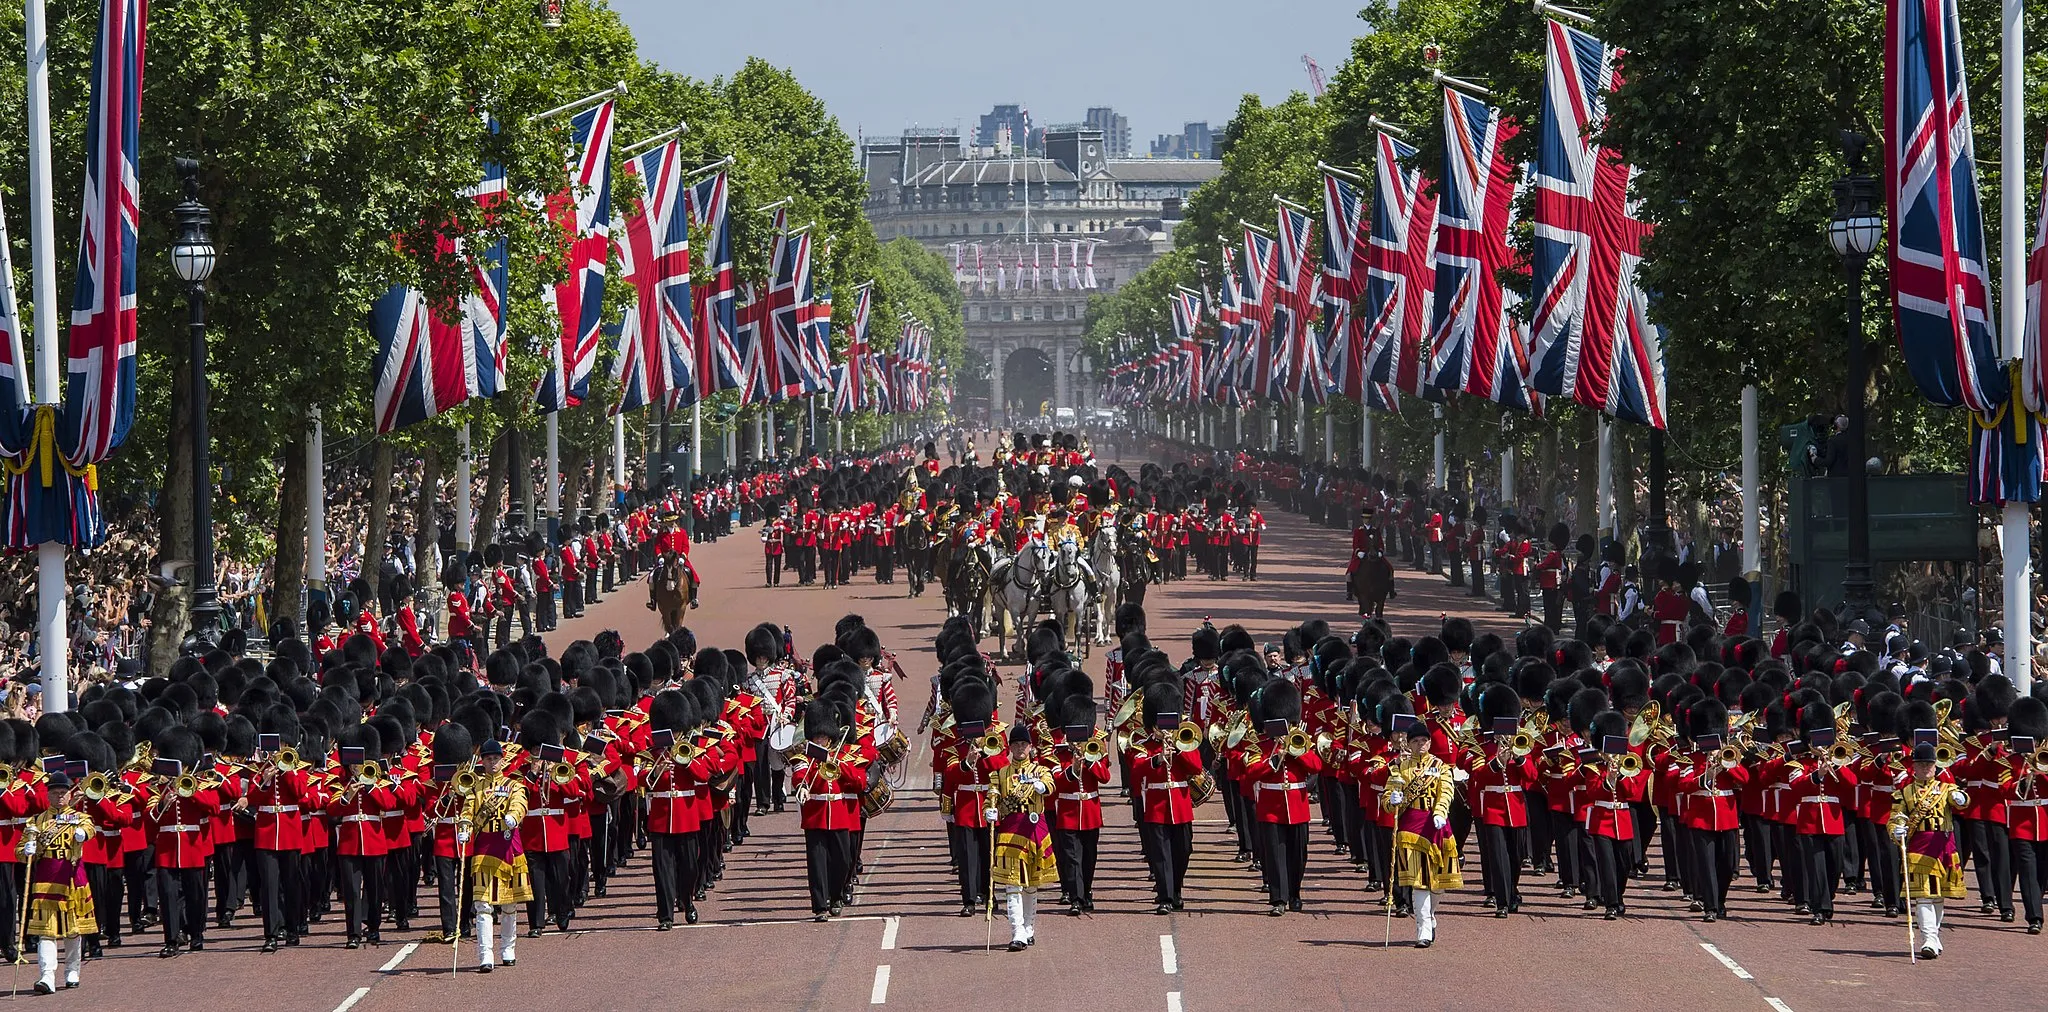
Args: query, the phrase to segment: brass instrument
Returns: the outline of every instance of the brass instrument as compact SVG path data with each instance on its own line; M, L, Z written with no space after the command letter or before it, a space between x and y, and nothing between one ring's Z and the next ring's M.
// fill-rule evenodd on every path
M1203 743L1205 737L1200 726L1191 720L1183 720L1175 729L1173 743L1176 749L1183 752L1198 750Z

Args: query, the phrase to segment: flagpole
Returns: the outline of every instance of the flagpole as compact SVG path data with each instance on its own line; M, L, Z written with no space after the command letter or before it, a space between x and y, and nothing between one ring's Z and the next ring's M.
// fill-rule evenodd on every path
M61 352L57 334L54 214L49 96L48 29L44 0L25 0L28 109L33 311L38 404L61 404ZM66 545L55 541L38 544L38 641L43 659L41 674L43 709L48 712L68 711L69 640L67 606Z
M2028 179L2024 143L2024 103L2011 98L2024 94L2024 0L2004 0L2002 11L2001 90L2001 326L2008 359L2024 359L2027 275L2025 191L2021 181ZM2032 559L2028 502L2008 499L2002 509L2005 616L2004 669L2021 695L2030 692L2032 642L2031 607ZM2022 410L2022 393L2016 384L2010 395L2012 410Z
M472 547L473 514L472 491L472 470L473 466L470 423L465 418L458 431L458 451L455 473L455 542L458 550L466 554Z

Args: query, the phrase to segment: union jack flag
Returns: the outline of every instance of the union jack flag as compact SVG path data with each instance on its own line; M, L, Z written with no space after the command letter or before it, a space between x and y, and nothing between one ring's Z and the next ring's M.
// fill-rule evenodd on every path
M738 286L733 256L729 212L729 186L727 173L721 170L692 185L688 192L688 207L691 223L707 232L709 247L706 263L710 273L709 283L695 287L694 321L697 325L695 375L699 397L710 396L714 391L740 388L746 374L738 342L736 313L738 298Z
M1506 156L1506 144L1520 132L1516 122L1482 101L1451 89L1444 89L1444 160L1447 173L1440 190L1431 333L1432 359L1431 385L1526 409L1531 406L1525 383L1529 365L1522 325L1510 310L1521 299L1504 288L1498 278L1514 266L1508 238L1512 226L1516 168Z
M571 154L567 164L568 187L546 200L547 214L565 234L565 279L542 293L556 311L561 327L560 354L550 354L551 366L536 386L536 403L543 414L576 405L585 397L600 341L601 316L610 241L611 187L610 153L614 124L614 102L606 101L571 118Z
M1617 154L1588 138L1606 122L1605 96L1622 83L1616 52L1588 33L1551 20L1548 24L1546 77L1542 105L1542 127L1536 171L1533 334L1536 347L1532 386L1541 393L1566 396L1618 418L1661 429L1665 426L1662 330L1648 319L1648 299L1638 280L1642 243L1652 231L1628 192L1634 172Z
M1325 229L1323 239L1324 288L1330 297L1347 302L1355 301L1364 293L1370 246L1370 220L1366 214L1367 204L1363 190L1346 179L1325 172Z
M694 404L699 396L693 370L696 343L693 332L688 215L684 205L679 143L672 140L625 162L625 172L642 180L641 195L635 200L620 247L623 273L636 292L635 307L626 314L614 366L621 389L613 415L672 400L677 405Z
M2009 380L1998 364L1998 350L1958 17L1954 0L1890 0L1887 18L1885 133L1887 191L1891 231L1890 266L1895 321L1908 369L1923 395L1938 406L1965 406L1981 414L1994 413L2009 396Z
M1418 149L1383 131L1378 135L1377 192L1374 204L1365 306L1373 314L1367 325L1366 350L1370 381L1390 384L1401 391L1434 400L1440 397L1424 385L1423 341L1431 295L1436 227L1436 199L1427 193L1421 171L1403 166L1414 159Z
M104 0L94 52L91 101L88 112L81 237L68 344L67 382L62 425L62 453L74 469L105 459L124 442L134 419L137 371L136 261L139 208L139 140L146 10L145 0Z

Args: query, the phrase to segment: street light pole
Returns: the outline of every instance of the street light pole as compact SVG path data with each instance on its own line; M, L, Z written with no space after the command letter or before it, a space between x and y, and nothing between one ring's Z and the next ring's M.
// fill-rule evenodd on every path
M184 198L174 209L180 233L172 249L173 268L188 287L190 385L189 400L192 468L193 575L191 615L193 632L202 642L211 643L217 636L219 611L214 568L214 544L211 520L211 481L206 328L206 284L215 264L215 251L210 238L210 212L198 199L197 160L179 157L175 165L183 183Z
M1848 325L1846 413L1846 437L1851 473L1847 476L1848 550L1844 571L1843 610L1845 621L1867 618L1874 598L1870 547L1865 394L1869 378L1863 327L1862 285L1867 264L1876 247L1882 223L1876 210L1877 180L1861 172L1867 141L1859 134L1845 131L1842 140L1850 174L1833 184L1838 211L1829 228L1830 241L1842 261L1848 290L1847 321Z

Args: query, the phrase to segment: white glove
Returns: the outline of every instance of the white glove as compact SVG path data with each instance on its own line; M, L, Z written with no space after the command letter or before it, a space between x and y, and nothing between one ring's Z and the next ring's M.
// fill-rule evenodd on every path
M1439 815L1434 817L1433 821L1435 828L1440 830L1446 828L1448 824L1447 817Z
M1403 792L1397 790L1388 792L1386 796L1387 803L1392 806L1401 806L1405 801L1405 796Z
M986 808L983 813L986 820L992 822L998 819L999 815L998 811L994 808Z
M1907 830L1904 824L1895 824L1891 830L1891 835L1896 839L1904 840L1907 835Z

